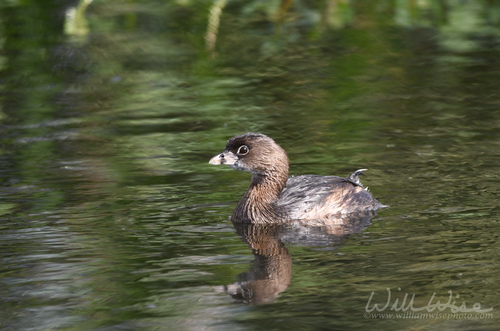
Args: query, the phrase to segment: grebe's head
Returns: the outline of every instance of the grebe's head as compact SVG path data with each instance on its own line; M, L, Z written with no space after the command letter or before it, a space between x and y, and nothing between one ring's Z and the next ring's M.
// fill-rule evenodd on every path
M255 175L267 176L276 172L281 172L288 176L288 158L285 152L275 141L264 134L251 132L230 138L227 143L225 150L221 153L213 157L208 163L216 165L225 164L230 165L233 169L245 171L249 172Z

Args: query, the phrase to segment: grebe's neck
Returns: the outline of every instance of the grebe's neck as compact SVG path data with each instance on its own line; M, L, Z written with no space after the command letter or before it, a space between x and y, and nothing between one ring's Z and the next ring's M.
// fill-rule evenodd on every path
M285 167L272 169L264 174L253 174L249 188L235 209L232 216L233 221L241 222L260 223L267 223L280 221L284 220L284 216L279 208L277 204L280 194L285 187L288 177L288 163Z

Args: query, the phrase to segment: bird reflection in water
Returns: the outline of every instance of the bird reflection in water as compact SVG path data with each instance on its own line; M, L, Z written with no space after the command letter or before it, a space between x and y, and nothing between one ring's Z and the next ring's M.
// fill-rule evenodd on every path
M292 273L292 260L290 254L278 235L284 230L284 225L272 224L257 224L239 223L233 222L237 233L250 247L255 258L252 268L246 272L239 275L239 281L225 287L226 292L239 301L252 304L262 304L271 302L282 292L287 288L290 282Z
M310 220L306 222L298 221L276 224L255 224L243 223L233 220L233 224L237 233L249 246L255 258L252 268L238 276L238 281L224 287L224 291L233 297L236 301L254 305L270 303L276 299L280 293L286 290L291 281L292 275L292 258L284 243L304 246L327 247L335 249L341 244L346 236L362 231L370 223L370 219L375 216L376 212L363 212L326 220L322 220L315 223Z

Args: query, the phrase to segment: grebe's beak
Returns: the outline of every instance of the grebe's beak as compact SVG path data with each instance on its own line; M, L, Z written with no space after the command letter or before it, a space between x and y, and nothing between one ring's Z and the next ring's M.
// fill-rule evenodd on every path
M225 151L215 156L210 159L209 164L216 165L233 165L238 161L238 157L233 153L229 151Z

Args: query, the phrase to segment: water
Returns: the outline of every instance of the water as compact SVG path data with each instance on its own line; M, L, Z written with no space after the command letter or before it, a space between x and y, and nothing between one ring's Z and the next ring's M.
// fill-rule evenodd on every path
M0 214L0 324L4 330L199 330L274 330L389 329L494 330L499 323L498 268L500 129L498 5L473 1L413 2L292 2L280 26L279 2L221 2L187 1L126 3L113 1L74 4L46 1L39 4L11 2L1 5ZM370 219L359 219L338 227L235 228L228 218L249 184L249 174L207 165L209 158L222 150L228 137L248 131L260 131L274 138L289 154L292 174L347 175L359 168L369 168L363 182L379 201L389 206ZM411 318L364 315L376 303L381 308L387 301L389 287L393 302L415 294L414 307L425 307L435 292L434 302L447 303L450 293L457 306L478 303L491 314L460 316L443 306L442 316ZM222 9L214 46L207 46L205 36L212 4Z

